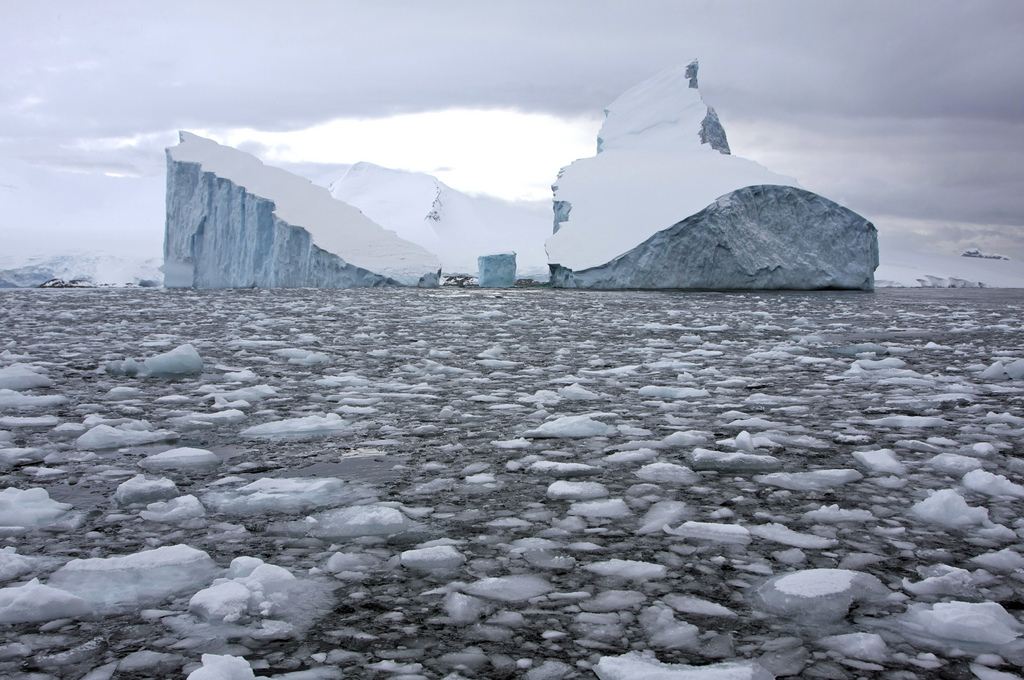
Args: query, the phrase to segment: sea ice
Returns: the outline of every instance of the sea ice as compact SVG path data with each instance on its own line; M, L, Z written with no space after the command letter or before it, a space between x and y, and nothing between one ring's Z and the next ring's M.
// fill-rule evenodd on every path
M40 487L23 490L11 487L0 491L0 535L14 535L41 528L51 527L67 522L70 518L71 504L63 503L50 499L48 492Z
M255 676L248 661L241 657L229 655L203 654L201 658L202 666L189 674L186 680L255 680Z
M8 581L28 573L33 570L37 560L18 554L14 546L6 546L0 550L0 582Z
M771 578L756 590L759 599L768 611L785 616L798 618L809 623L816 622L823 623L834 622L844 618L853 602L885 599L891 593L877 578L869 574L850 570L826 568L803 570Z
M17 363L0 368L0 389L15 391L22 391L42 387L53 387L53 382L45 373L45 369L33 365Z
M621 656L602 656L593 670L600 680L773 680L776 676L757 663L752 661L728 662L698 666L682 664L669 664L660 662L652 656L647 656L637 652L630 652Z
M930 493L928 497L912 506L910 513L919 519L931 523L955 529L964 529L970 527L987 524L989 520L988 509L983 507L975 507L969 506L963 497L953 489L942 489Z
M465 556L452 546L447 545L434 546L404 551L400 555L400 561L402 565L409 568L423 571L444 570L453 569L462 565L466 560Z
M329 510L313 515L310 519L309 534L314 537L333 540L352 538L364 536L388 536L408 531L416 525L399 510L390 506L370 504Z
M998 497L1024 498L1024 486L1012 482L1004 476L991 473L981 469L975 469L963 475L962 482L965 487L976 492Z
M852 455L871 472L877 474L888 474L900 476L904 475L906 471L905 467L896 457L893 451L888 449L880 449L869 451L855 451Z
M82 450L101 450L136 446L178 439L178 434L172 431L160 429L154 430L144 421L121 424L115 427L105 424L96 425L77 438L76 447Z
M618 433L616 428L596 420L589 415L577 415L573 416L564 416L544 423L536 429L525 432L523 436L529 438L582 438L600 436L610 436Z
M932 605L912 604L904 616L905 623L916 633L957 645L970 644L986 647L996 647L1012 642L1022 635L1022 625L999 604L994 602L973 603L955 601L936 603Z
M0 589L0 624L30 623L51 621L56 619L77 618L88 615L91 609L84 599L60 589L41 584L36 578L27 583Z
M549 485L547 492L547 496L552 499L559 500L588 500L607 497L609 492L604 485L596 482L571 482L559 480Z
M885 663L889 655L887 646L882 637L875 633L856 632L825 637L818 640L818 644L827 649L841 653L844 657L877 663Z
M508 576L486 578L464 586L463 591L471 596L491 600L506 602L518 602L541 596L553 590L552 585L544 578L529 574L517 574Z
M202 374L203 360L193 345L186 343L166 353L145 359L143 363L147 376L167 378L180 378Z
M352 484L336 478L296 478L261 478L235 489L208 492L202 496L203 504L223 513L238 516L245 516L274 513L295 514L320 508L341 505L369 498L371 494L358 484Z
M746 545L751 541L749 530L741 525L691 521L687 521L674 529L666 525L662 528L668 534L690 539L722 543Z
M351 431L351 423L333 412L322 416L316 415L275 421L254 426L242 430L241 436L256 438L267 437L286 437L344 433Z
M693 470L716 470L726 472L768 472L777 470L783 466L778 458L769 455L745 453L737 451L731 452L722 452L705 449L697 447L686 457Z
M838 486L863 479L863 475L858 471L850 469L826 469L806 472L790 473L781 472L755 476L754 480L760 483L795 491L823 491L832 489Z
M644 581L664 578L667 574L667 568L663 565L642 561L613 559L586 564L583 568L598 575L603 576L635 581Z
M169 470L184 472L208 471L220 465L222 461L217 455L208 450L189 447L180 447L147 456L139 462L140 466L148 470L158 470L162 471Z
M145 520L166 523L177 523L206 516L205 509L198 499L192 495L184 495L165 501L154 502L147 505L146 509L140 512L140 517Z

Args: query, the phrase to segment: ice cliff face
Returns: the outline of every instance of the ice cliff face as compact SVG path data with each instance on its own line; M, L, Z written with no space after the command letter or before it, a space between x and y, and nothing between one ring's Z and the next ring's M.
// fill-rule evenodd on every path
M167 204L164 251L165 286L176 287L225 288L236 287L348 287L398 285L437 286L441 263L430 252L379 226L355 208L331 197L328 191L284 170L267 166L253 156L182 131L179 145L168 149Z
M334 197L358 208L371 219L404 238L437 254L446 273L477 274L477 257L491 253L513 251L518 254L519 271L522 276L547 279L548 270L543 241L551 232L549 218L541 213L533 213L493 200L469 196L450 187L431 175L390 169L360 161L331 184L330 191Z
M792 190L796 182L747 159L732 155L718 115L699 95L697 61L666 70L623 94L606 109L606 119L599 134L597 156L578 160L561 170L554 186L555 233L545 242L554 286L625 288L703 287L708 288L871 288L872 274L864 268L878 259L874 227L852 212L823 226L814 221L815 216L832 215L839 206L815 194ZM683 237L689 248L711 248L709 252L681 252L670 240ZM783 223L783 215L797 220L803 231ZM694 273L664 269L696 266ZM855 262L830 261L829 257L852 257ZM806 252L801 249L826 246L822 252ZM829 245L824 233L841 242ZM851 231L835 228L846 223ZM730 227L735 233L720 233ZM787 237L791 242L773 242Z
M817 194L788 186L764 185L744 187L719 198L706 208L657 233L629 251L600 266L575 271L553 264L552 284L559 287L609 289L636 288L737 289L873 289L873 273L879 261L875 226L859 215Z

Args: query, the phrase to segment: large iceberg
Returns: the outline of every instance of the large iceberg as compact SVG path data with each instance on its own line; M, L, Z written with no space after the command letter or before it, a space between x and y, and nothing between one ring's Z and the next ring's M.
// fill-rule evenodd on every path
M332 288L397 285L430 287L438 284L440 263L435 255L381 227L352 206L331 197L329 192L292 173L266 165L251 155L183 131L178 145L167 149L167 206L164 251L164 284L170 287L226 288L237 287L323 287Z
M814 289L822 288L873 289L873 271L878 263L877 232L872 224L859 215L816 194L799 188L793 179L773 173L757 163L732 155L724 130L714 109L706 105L697 88L697 61L666 70L623 94L605 110L606 118L599 134L597 156L578 160L561 170L554 186L554 233L546 242L553 286L587 288Z
M438 255L445 273L473 275L477 273L477 257L491 253L517 252L520 276L546 280L548 276L547 258L543 246L544 239L551 233L549 217L494 199L470 196L453 189L431 175L385 168L366 162L358 162L329 186L335 198L357 207L366 215L386 228L395 230L400 237L419 245Z

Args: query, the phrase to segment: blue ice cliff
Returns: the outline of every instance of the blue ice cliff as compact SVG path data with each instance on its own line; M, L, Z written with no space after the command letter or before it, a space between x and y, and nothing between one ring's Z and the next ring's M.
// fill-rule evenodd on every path
M393 285L429 287L437 286L441 264L435 255L381 227L352 206L331 197L329 191L285 170L267 166L251 155L183 131L178 145L167 149L167 184L164 253L164 284L169 287L225 288L242 287L309 287L338 288Z

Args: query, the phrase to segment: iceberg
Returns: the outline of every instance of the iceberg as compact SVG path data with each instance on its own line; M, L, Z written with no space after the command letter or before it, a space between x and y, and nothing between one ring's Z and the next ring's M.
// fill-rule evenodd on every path
M478 257L479 287L484 288L505 288L514 286L516 279L516 253L503 253L501 254L486 255Z
M168 287L225 288L246 287L313 287L336 288L397 285L431 287L438 284L440 264L435 255L381 227L352 206L332 198L329 192L292 173L266 165L251 155L183 131L178 145L167 149L167 202L164 249L164 284Z
M623 94L605 110L606 118L599 134L597 154L562 168L554 185L554 233L546 242L552 286L572 288L807 289L873 289L878 257L877 230L867 219L829 200L798 187L794 179L773 173L757 163L733 155L716 112L705 103L697 87L698 61L666 70Z
M453 189L432 175L391 169L360 161L330 185L330 195L359 209L367 216L387 229L393 230L402 238L417 244L438 255L445 273L475 275L477 271L477 256L488 253L517 252L520 275L541 280L548 280L548 265L542 241L551 233L550 220L544 213L530 211L496 199L468 195Z

